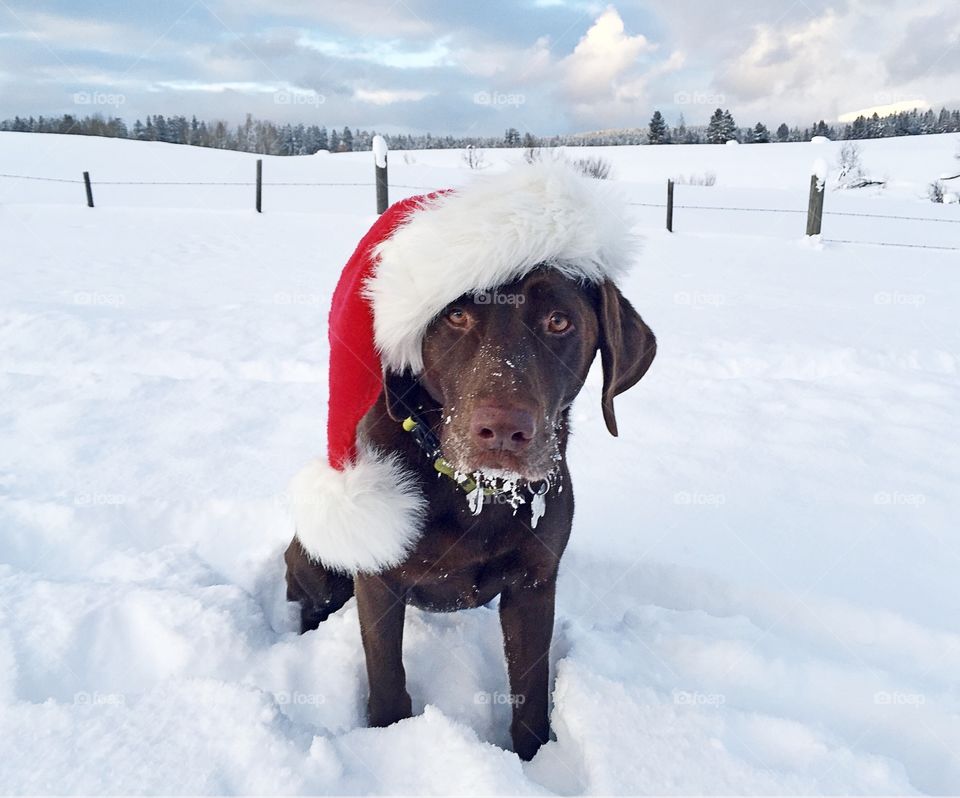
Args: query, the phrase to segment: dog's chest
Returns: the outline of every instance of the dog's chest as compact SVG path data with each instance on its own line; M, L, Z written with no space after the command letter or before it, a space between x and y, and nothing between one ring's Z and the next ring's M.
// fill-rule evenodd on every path
M411 603L431 610L446 611L479 606L490 601L506 587L524 581L538 565L524 555L524 533L528 529L509 512L495 512L506 508L485 508L479 517L467 513L455 519L432 520L416 548L400 569L401 583L408 588Z

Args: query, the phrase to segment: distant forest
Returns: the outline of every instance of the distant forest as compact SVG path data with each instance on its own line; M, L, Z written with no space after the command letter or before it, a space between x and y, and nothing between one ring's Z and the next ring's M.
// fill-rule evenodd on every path
M830 125L821 120L805 128L781 124L773 130L759 122L751 127L738 127L729 110L717 108L707 125L687 126L682 115L672 128L657 110L646 127L567 135L540 136L511 127L500 137L435 136L431 134L383 134L391 150L577 146L723 143L733 140L743 143L790 142L807 141L816 136L848 140L960 132L960 110L912 110L881 116L860 117L847 124ZM122 119L95 114L82 117L66 114L56 117L17 117L0 121L0 131L13 131L88 135L173 143L273 155L306 155L322 150L337 152L370 150L374 131L300 124L279 124L247 115L243 123L233 126L222 120L206 121L180 116L147 116L145 121L137 119L131 127Z

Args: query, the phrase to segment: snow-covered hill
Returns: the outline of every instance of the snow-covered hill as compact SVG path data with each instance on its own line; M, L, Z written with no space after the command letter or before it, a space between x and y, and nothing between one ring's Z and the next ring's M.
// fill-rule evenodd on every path
M807 242L801 214L677 210L677 234L662 231L662 208L632 206L645 248L625 290L658 335L661 350L649 377L618 401L621 438L607 436L599 412L599 374L593 374L576 406L571 462L579 503L573 538L561 572L554 651L553 723L557 738L527 765L505 750L509 711L496 610L488 608L448 615L409 612L404 652L416 717L384 730L363 728L364 672L354 602L312 633L299 637L283 596L281 551L292 533L282 495L291 472L324 447L326 306L340 267L373 218L372 187L266 186L264 215L256 215L248 186L109 186L111 180L222 182L252 180L254 156L158 144L0 133L0 173L74 179L91 170L98 207L84 208L82 184L0 180L0 790L5 792L322 793L943 793L960 791L960 537L957 533L960 405L960 252ZM677 186L678 204L803 209L813 160L835 162L839 144L636 148L589 150L609 159L632 202L662 202L665 177L714 172L716 186ZM927 183L953 168L960 137L953 135L863 142L863 165L888 181L887 189L827 193L827 210L960 220L960 205L935 206L923 199ZM828 215L824 238L960 247L960 224ZM264 160L266 182L369 182L373 179L370 153ZM391 153L392 198L471 179L458 152ZM487 151L491 170L520 154Z

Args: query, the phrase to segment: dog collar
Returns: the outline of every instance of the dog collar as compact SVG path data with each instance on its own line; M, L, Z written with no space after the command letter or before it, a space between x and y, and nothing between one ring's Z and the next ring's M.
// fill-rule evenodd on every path
M411 433L418 445L432 462L434 469L439 473L449 478L465 492L469 494L474 492L478 486L477 481L472 477L457 471L442 455L439 438L418 416L412 415L402 421L402 427L406 432ZM535 483L525 483L533 495L543 495L549 490L550 484L548 480L542 480ZM483 489L483 496L491 496L506 492L486 485Z

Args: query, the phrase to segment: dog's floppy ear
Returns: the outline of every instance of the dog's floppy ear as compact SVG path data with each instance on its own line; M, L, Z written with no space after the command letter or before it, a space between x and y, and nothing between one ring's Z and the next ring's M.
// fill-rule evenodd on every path
M385 368L383 376L384 395L387 412L392 420L400 422L412 415L420 397L420 387L419 380L408 371L397 373Z
M653 332L611 281L604 281L600 287L599 328L599 346L603 372L602 410L607 429L615 437L618 433L613 398L636 384L648 370L656 354L656 340Z

